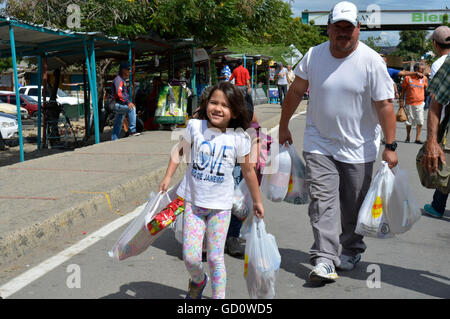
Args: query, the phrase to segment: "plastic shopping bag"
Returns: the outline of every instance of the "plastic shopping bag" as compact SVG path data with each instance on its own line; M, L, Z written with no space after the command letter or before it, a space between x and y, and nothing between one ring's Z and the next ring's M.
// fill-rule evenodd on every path
M359 211L355 233L365 236L380 238L389 238L394 236L391 230L387 219L388 203L391 196L395 178L386 161L382 161L382 166L378 171L371 184Z
M253 208L253 204L251 195L247 186L245 179L242 179L237 188L235 188L233 196L233 204L231 212L236 217L242 221L245 220Z
M287 147L283 145L280 145L278 154L273 155L269 162L270 162L270 173L265 173L267 166L264 171L261 183L261 192L270 200L274 202L281 202L285 197L288 191L290 175L291 175L291 158L288 151ZM272 151L274 149L272 146Z
M392 193L388 203L388 212L386 215L391 231L395 234L401 234L411 229L412 225L420 219L421 215L421 211L412 193L409 188L407 172L401 169L397 166L392 169L395 178Z
M152 219L157 214L172 201L172 198L176 198L176 186L169 191L165 193L160 192L157 194L152 193L148 202L142 211L131 223L122 234L111 250L108 253L110 257L115 258L119 260L123 260L130 257L138 255L145 251L163 232L159 232L154 236L152 236L147 226Z
M252 218L252 229L247 238L245 250L245 258L244 273L250 298L255 299L270 299L275 297L275 281L281 262L281 258L274 236L266 232L264 221L258 218Z
M291 171L288 189L286 196L284 199L284 201L289 203L298 205L302 204L306 204L310 202L309 194L307 189L305 175L306 177L306 169L304 164L302 160L295 149L293 145L288 145L287 149L289 154L291 158Z

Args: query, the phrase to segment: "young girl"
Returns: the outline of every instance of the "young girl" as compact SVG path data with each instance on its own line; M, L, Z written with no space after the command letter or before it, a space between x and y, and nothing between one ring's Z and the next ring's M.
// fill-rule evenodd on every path
M208 281L208 275L203 271L202 258L202 245L205 232L207 239L207 253L212 281L213 299L225 298L226 278L226 273L224 261L224 246L231 215L232 199L234 188L234 182L232 173L236 160L240 163L242 171L253 200L253 210L256 217L263 218L264 212L256 174L254 168L249 159L251 144L250 137L243 131L249 127L250 121L248 112L246 108L243 95L239 89L229 82L221 82L211 88L206 103L202 103L198 112L198 119L193 119L189 121L182 140L180 144L181 150L172 154L165 177L160 184L160 191L165 192L177 167L184 150L188 150L187 154L188 164L185 176L178 189L176 194L185 199L183 257L188 271L192 278L189 282L189 289L186 299L201 299L203 291Z

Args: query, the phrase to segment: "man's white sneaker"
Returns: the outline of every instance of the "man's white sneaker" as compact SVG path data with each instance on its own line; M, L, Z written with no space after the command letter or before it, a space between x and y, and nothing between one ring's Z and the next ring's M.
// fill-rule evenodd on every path
M338 277L337 273L335 271L335 267L332 265L324 263L318 263L310 273L309 276L310 281L315 282L334 282Z
M354 269L355 265L361 260L361 254L357 254L356 256L352 256L342 255L340 257L341 264L337 267L335 267L339 270L343 270L346 271Z

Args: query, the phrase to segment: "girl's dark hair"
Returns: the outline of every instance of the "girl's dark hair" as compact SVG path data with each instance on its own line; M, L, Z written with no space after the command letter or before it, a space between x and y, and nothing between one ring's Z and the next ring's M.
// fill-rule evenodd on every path
M199 119L209 120L207 116L207 106L210 99L215 90L221 90L224 94L228 100L230 106L231 112L235 119L231 119L228 125L228 128L241 128L246 131L250 126L251 121L249 112L247 108L242 90L233 84L229 82L224 81L218 83L212 87L206 88L202 93L200 100L198 114Z

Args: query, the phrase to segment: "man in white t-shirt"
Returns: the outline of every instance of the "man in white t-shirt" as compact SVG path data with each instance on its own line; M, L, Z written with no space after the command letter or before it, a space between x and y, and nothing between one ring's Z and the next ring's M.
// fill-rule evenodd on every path
M288 74L288 70L284 67L282 63L278 63L278 69L276 74L277 84L279 96L280 105L283 106L283 102L288 90L288 80L287 78Z
M282 111L279 128L279 143L292 142L292 137L288 127L289 121L299 104L305 91L309 87L310 100L307 111L303 150L306 166L306 180L311 199L309 214L315 240L310 251L310 258L314 268L309 275L310 281L331 282L337 278L335 267L341 270L352 270L366 248L363 237L354 232L360 207L370 186L374 164L379 150L381 128L387 141L381 158L392 168L398 164L395 139L396 119L392 103L394 92L392 83L383 60L376 52L358 40L361 26L357 18L357 7L352 3L344 1L336 4L330 13L327 30L329 37L328 41L310 49L295 69L296 77L287 95ZM339 236L339 222L341 222L342 232ZM342 252L339 257L339 245L342 245Z

